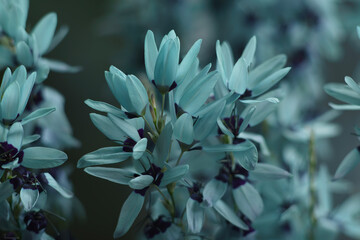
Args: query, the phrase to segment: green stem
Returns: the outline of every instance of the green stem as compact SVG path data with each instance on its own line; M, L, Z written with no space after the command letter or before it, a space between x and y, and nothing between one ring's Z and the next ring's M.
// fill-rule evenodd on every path
M176 162L176 166L179 165L181 159L184 153L183 149L182 151L181 149L181 153L178 158Z
M151 133L155 136L157 136L156 132L154 131L149 123L143 115L142 118L143 118Z
M309 170L309 175L310 189L309 187L310 195L310 206L309 210L310 218L310 227L309 240L315 240L315 232L317 223L316 214L315 216L316 199L316 195L315 178L317 161L316 158L315 141L315 137L313 132L312 130L310 138L309 151L310 155Z
M167 95L163 94L162 95L162 103L161 114L161 118L160 119L164 118L163 117L164 110L165 106L165 96Z

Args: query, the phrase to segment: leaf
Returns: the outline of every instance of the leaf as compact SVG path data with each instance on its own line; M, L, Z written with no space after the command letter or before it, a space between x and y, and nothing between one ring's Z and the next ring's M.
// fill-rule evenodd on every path
M22 165L28 168L37 169L43 169L56 167L61 165L68 159L67 155L63 152L55 149L43 147L31 147L23 150L24 154L23 160L21 164Z
M12 195L13 192L15 191L13 186L10 182L10 180L8 180L2 183L0 183L0 202L4 201L5 200Z
M67 198L71 198L73 197L73 193L70 191L64 188L60 185L59 184L49 173L44 173L45 177L48 182L48 185L54 189L64 197Z
M246 184L239 187L235 189L233 189L233 194L235 202L240 211L252 221L253 221L257 218L256 217L260 215L263 210L264 207L263 202L260 195L256 189L249 183L246 183Z
M334 180L336 180L342 178L357 166L360 161L360 156L359 147L354 149L348 153L340 164L336 171L334 178Z
M128 185L129 181L134 177L135 172L125 169L116 168L104 167L88 167L84 169L85 172L93 176L97 177L116 183L124 185Z
M228 221L232 224L244 230L248 230L249 229L247 225L241 220L227 204L221 200L219 200L215 203L214 208L215 210Z
M119 238L126 234L134 222L139 213L140 212L144 202L144 197L138 193L132 192L124 203L121 210L117 225L113 237L115 238Z

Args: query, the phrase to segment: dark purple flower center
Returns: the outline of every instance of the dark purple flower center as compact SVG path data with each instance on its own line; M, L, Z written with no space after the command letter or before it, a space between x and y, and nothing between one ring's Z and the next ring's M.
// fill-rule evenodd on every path
M200 203L203 201L203 196L200 190L201 189L201 185L198 183L194 183L192 188L188 188L188 190L190 195L190 199L191 198L196 201Z
M47 220L45 216L42 212L38 211L39 212L33 211L29 211L31 212L27 212L24 218L24 221L26 225L26 229L29 231L36 232L34 233L39 233L39 232L47 227Z
M153 222L147 224L144 229L144 233L147 238L150 239L157 235L157 234L164 233L171 225L172 224L171 221L167 221L166 217L161 215L155 221L151 221Z
M230 184L235 189L240 186L245 184L247 182L249 174L247 170L237 163L236 163L234 167L232 165L230 161L225 162L227 163L223 163L222 167L220 169L218 174L215 178L220 181Z
M1 169L3 165L7 164L14 161L18 158L18 162L21 163L23 159L23 151L18 152L18 149L13 146L14 145L9 144L6 142L1 142L0 145L0 169Z
M22 188L26 189L39 190L39 192L43 192L43 188L42 186L48 183L43 173L40 173L36 175L25 168L21 166L19 167L14 169L12 173L16 176L14 178L10 179L10 183L13 184L14 189Z
M123 147L123 151L128 152L132 152L134 147L135 146L137 142L135 141L131 138L127 138L124 142L123 145L124 143ZM140 130L137 130L141 139L142 138L144 137L144 130L142 129L138 129Z
M151 164L150 168L146 171L140 174L143 175L148 175L152 176L154 180L153 180L152 184L154 184L157 186L159 186L163 177L164 173L162 171L161 173L161 168L156 166L155 164ZM143 196L144 196L146 192L149 187L146 187L142 189L133 190L137 193ZM134 174L134 177L138 177L139 176L138 174Z

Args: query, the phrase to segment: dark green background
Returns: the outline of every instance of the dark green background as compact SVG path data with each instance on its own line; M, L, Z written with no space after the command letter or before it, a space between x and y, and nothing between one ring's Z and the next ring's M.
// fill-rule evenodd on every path
M112 1L106 0L64 0L60 1L50 0L30 1L30 9L28 23L29 30L45 14L52 11L57 12L59 25L68 25L70 29L68 36L48 57L61 60L73 65L83 66L83 70L76 74L62 74L50 73L46 84L55 87L66 97L66 111L74 130L74 134L82 143L82 147L78 149L67 150L69 157L68 165L75 167L71 178L74 184L74 191L84 206L87 214L87 221L76 220L70 224L70 229L75 239L111 239L122 204L129 192L128 188L87 175L81 170L75 168L77 161L83 154L111 144L92 124L89 118L90 109L83 102L87 99L99 100L115 104L115 101L108 88L104 76L104 71L108 69L110 65L114 65L126 72L136 74L138 70L131 66L135 56L127 56L129 45L124 45L124 41L119 36L100 36L95 30L100 18L106 14ZM353 132L353 125L359 122L359 114L345 113L336 120L342 123L343 133L333 141L336 152L332 159L328 159L332 174L336 167L345 154L358 144L356 138L348 133ZM344 75L351 75L360 59L359 51L352 46L347 46L348 42L344 43L345 53L343 58L336 62L326 64L327 75L327 82L343 81ZM135 36L141 43L148 29L144 26L138 26L142 31ZM358 183L360 178L356 178L360 170L356 170L348 178ZM134 47L134 53L143 48L142 44ZM320 106L327 108L327 99ZM355 186L354 191L358 192L360 188ZM124 238L131 239L131 233ZM183 16L171 16L176 19ZM157 26L150 27L156 31ZM167 33L160 31L159 35ZM169 30L176 26L169 26ZM168 21L164 18L163 23ZM221 35L216 37L221 39ZM354 47L359 48L359 44ZM137 62L134 66L139 66Z

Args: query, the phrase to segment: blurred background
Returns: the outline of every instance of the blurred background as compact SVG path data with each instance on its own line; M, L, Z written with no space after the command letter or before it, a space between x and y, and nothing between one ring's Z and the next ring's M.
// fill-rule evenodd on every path
M349 75L358 80L357 67L360 62L360 42L356 35L356 25L360 23L360 13L356 1L318 1L314 4L309 1L299 1L300 5L294 1L262 0L255 1L187 0L156 0L152 1L140 0L73 0L38 0L30 2L28 25L29 29L45 14L52 11L58 13L58 26L67 25L70 29L68 36L48 57L61 60L75 66L81 66L83 70L75 74L59 74L51 72L46 83L57 89L65 96L66 102L65 109L74 130L74 136L82 142L81 148L65 150L69 156L68 166L74 169L71 175L76 195L83 204L86 212L86 219L76 218L70 225L70 231L73 239L111 239L123 201L128 195L129 189L91 176L76 168L77 161L83 154L113 144L92 125L88 114L92 111L83 102L88 98L102 101L117 105L105 81L104 73L112 64L128 74L143 75L145 70L143 60L143 42L147 30L152 29L159 44L161 36L174 29L181 40L182 50L187 51L196 39L203 38L200 60L203 66L210 62L215 64L215 43L217 39L229 41L234 51L235 59L239 57L246 43L251 36L256 35L258 40L257 56L259 60L281 53L287 54L289 61L287 65L293 67L291 81L296 82L291 86L305 85L311 90L304 93L304 101L308 102L308 109L328 110L328 101L334 101L324 94L321 86L326 82L343 82L344 76ZM333 151L324 158L332 174L346 154L358 144L356 137L352 134L354 125L359 123L359 113L345 112L334 121L342 125L342 133L331 141ZM350 174L347 178L353 182L353 192L360 192L360 168ZM124 239L132 239L134 231L128 234ZM341 201L341 195L336 201ZM281 2L280 7L276 2Z

